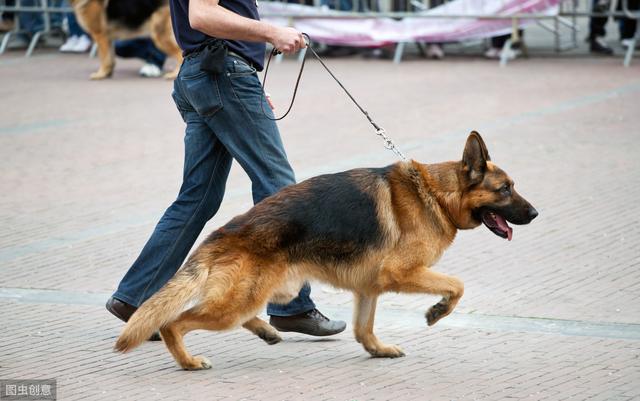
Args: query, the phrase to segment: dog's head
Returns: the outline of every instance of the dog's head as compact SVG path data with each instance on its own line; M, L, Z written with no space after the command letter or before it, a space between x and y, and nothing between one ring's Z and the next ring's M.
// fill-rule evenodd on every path
M478 226L482 223L498 236L511 240L512 236L512 229L508 223L521 225L530 223L538 214L535 208L526 200L516 192L513 180L501 169L491 162L485 143L479 134L474 131L468 136L462 159L459 180L462 188L461 205L458 224L460 228L473 228Z

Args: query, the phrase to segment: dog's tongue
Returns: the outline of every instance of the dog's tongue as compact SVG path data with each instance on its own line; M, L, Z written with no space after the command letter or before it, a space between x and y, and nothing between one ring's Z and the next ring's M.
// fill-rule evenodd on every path
M501 230L506 231L508 235L508 241L512 241L512 229L507 223L505 219L501 216L496 214L495 216L495 220Z

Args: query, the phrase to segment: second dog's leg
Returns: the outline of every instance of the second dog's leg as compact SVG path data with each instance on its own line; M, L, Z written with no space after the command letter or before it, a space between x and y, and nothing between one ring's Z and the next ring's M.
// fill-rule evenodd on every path
M276 329L258 317L254 317L243 324L243 327L250 331L266 342L267 344L272 345L282 341L282 339L279 335Z
M111 77L115 64L115 58L113 52L111 41L106 34L94 34L92 36L98 47L98 54L100 61L100 66L97 72L90 75L91 80L97 80Z
M387 345L381 342L373 333L373 327L377 300L377 296L367 296L360 294L355 294L354 332L357 341L362 344L366 351L375 357L392 357L390 358L400 357L405 355L400 347L393 345Z

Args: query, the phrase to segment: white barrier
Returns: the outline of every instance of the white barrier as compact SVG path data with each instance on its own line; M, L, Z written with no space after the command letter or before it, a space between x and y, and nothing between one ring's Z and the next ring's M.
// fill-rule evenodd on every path
M367 17L367 13L358 18L351 13L341 12L294 4L267 2L260 2L260 12L264 19L282 25L290 25L310 35L313 40L330 45L340 45L374 47L403 42L452 42L496 36L510 33L513 28L513 19L517 19L517 26L521 27L534 21L535 18L557 16L559 0L455 0L429 10L413 14L409 17L398 20L386 17Z

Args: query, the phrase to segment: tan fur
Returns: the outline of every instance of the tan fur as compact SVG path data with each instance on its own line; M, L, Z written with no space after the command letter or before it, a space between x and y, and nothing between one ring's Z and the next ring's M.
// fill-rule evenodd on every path
M167 346L179 365L185 369L202 369L212 366L206 358L192 356L185 350L182 336L194 329L223 330L242 325L271 344L281 340L273 328L254 316L270 301L289 302L306 280L318 280L353 292L355 300L353 321L355 338L374 357L398 357L405 354L399 347L382 343L373 332L377 297L386 292L438 294L443 298L426 312L427 323L431 325L451 313L464 293L464 285L460 279L430 270L454 239L458 229L473 228L480 224L472 215L473 210L495 195L493 186L511 179L495 166L488 167L481 182L471 185L469 181L478 179L479 172L471 172L465 162L449 162L427 165L413 161L397 163L392 167L386 178L364 188L376 201L376 215L383 237L382 243L368 248L348 264L341 262L319 264L308 261L289 264L284 247L279 249L278 240L281 227L260 225L260 217L272 213L292 197L304 194L310 184L305 182L289 188L260 203L254 208L245 233L240 235L223 227L193 253L183 270L135 313L115 345L117 350L131 350L155 329L159 328ZM198 297L197 306L181 313L176 307ZM265 254L257 244L266 243L273 251ZM466 150L476 138L470 137Z
M169 6L160 7L139 30L132 31L107 20L106 11L107 0L70 0L79 24L91 37L98 49L98 55L100 62L99 70L89 76L92 80L97 80L111 77L115 66L115 58L112 41L116 39L125 39L143 36L150 36L156 47L176 60L176 68L163 76L167 79L176 79L182 60L182 52L175 39L172 29Z

